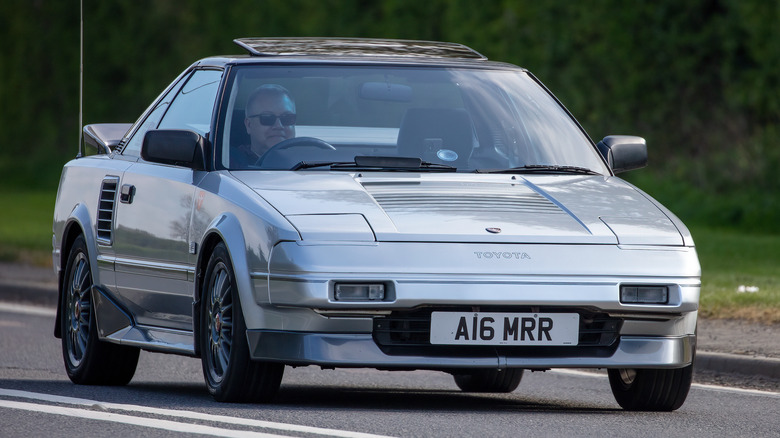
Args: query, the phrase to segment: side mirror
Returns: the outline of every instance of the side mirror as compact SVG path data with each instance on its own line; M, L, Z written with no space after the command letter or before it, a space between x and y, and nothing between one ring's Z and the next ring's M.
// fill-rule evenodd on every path
M635 136L617 135L605 136L596 146L615 174L635 169L646 167L648 158L646 142L644 138Z
M205 170L205 163L206 149L208 141L196 132L187 130L150 130L145 134L141 150L141 156L144 160L157 163L187 167L196 170Z

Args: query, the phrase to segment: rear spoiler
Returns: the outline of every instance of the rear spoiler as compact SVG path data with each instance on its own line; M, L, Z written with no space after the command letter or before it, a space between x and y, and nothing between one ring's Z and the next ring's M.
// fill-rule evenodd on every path
M97 149L97 154L110 154L114 148L118 146L120 142L129 129L133 125L129 123L104 123L102 124L93 124L84 126L83 131L85 143Z

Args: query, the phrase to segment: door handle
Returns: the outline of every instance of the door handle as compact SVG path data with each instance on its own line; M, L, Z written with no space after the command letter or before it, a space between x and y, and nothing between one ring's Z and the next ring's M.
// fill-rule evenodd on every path
M128 204L132 203L135 193L135 186L130 184L125 184L121 187L120 198L120 202Z

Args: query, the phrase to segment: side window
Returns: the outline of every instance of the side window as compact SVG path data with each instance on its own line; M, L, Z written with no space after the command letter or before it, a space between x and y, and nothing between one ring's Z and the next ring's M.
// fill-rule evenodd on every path
M208 133L219 84L223 71L211 70L199 70L194 73L174 99L159 125L159 129L187 129L195 131L204 136Z
M168 107L170 102L170 96L166 96L149 115L139 128L135 132L122 153L124 155L140 156L140 152L144 136L147 131L156 127L165 111Z

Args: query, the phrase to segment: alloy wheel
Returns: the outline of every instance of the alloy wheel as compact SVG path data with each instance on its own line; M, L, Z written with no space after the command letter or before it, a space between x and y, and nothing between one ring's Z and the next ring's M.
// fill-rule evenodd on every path
M90 291L92 285L89 264L85 254L79 252L74 261L73 275L68 282L66 316L68 320L66 338L69 360L74 367L78 366L84 358L89 337L92 311Z
M207 356L211 378L216 383L221 382L224 377L229 365L233 336L233 303L231 289L233 287L230 276L224 263L220 262L215 268L213 277L208 289L207 317L208 321L208 347Z

